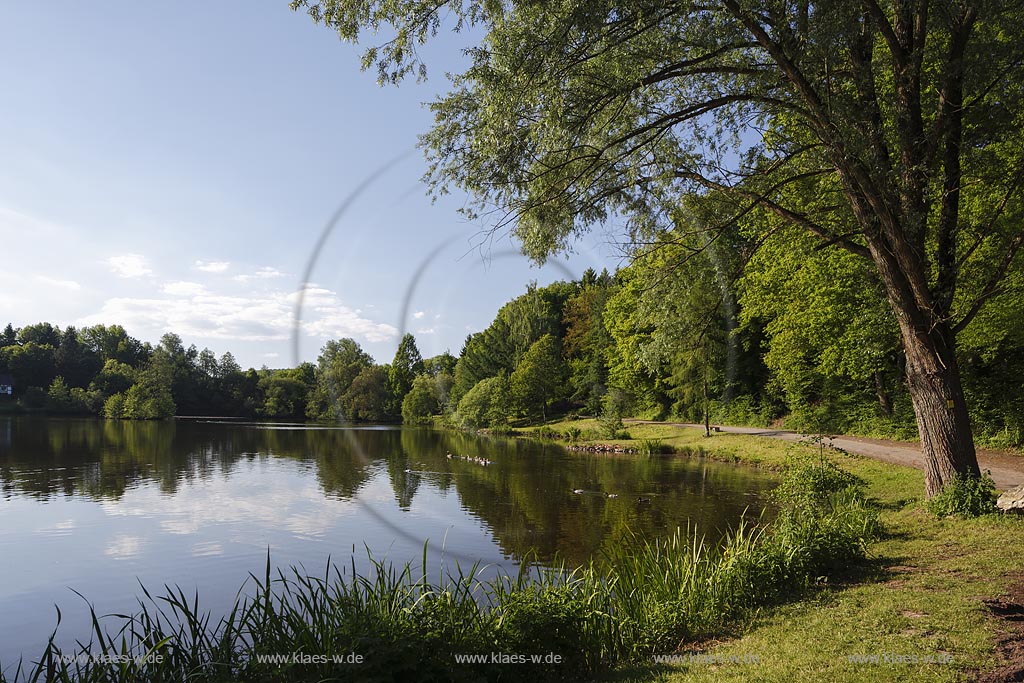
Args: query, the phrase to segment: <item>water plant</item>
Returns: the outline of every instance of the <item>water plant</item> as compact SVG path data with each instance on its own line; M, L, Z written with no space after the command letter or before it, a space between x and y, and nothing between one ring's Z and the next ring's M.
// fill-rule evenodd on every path
M678 529L666 539L631 538L582 567L540 566L528 558L514 575L503 571L484 579L484 566L445 566L431 579L425 544L419 568L412 563L398 566L371 558L370 571L358 574L355 566L330 565L321 577L297 569L273 570L269 556L262 576L251 575L228 612L216 621L178 587L158 596L143 587L135 614L101 617L92 609L92 634L69 652L56 645L56 629L38 658L0 671L0 683L123 681L250 681L369 680L380 681L583 680L609 667L677 649L682 643L715 635L756 607L787 599L821 578L847 571L864 557L866 545L878 531L876 513L861 501L856 480L828 463L794 465L779 488L777 517L743 522L719 543L711 545L692 528ZM526 657L512 667L495 654Z

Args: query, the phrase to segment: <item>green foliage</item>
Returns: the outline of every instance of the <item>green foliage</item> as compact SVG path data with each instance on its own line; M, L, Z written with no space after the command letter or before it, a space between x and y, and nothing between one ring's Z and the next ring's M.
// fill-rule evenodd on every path
M411 389L415 377L425 371L424 362L412 334L406 333L401 340L397 349L394 359L388 369L388 387L395 403L392 413L400 413L402 399Z
M30 341L25 343L6 347L0 349L0 364L10 372L14 379L15 387L24 390L30 387L47 388L56 376L56 367L54 357L54 347L47 345L42 345L34 341Z
M431 163L427 179L438 196L458 187L469 196L469 217L497 217L494 232L509 231L521 241L524 254L539 262L571 248L572 240L597 225L619 224L630 241L680 249L680 297L644 297L641 286L603 311L607 329L618 341L608 358L609 383L631 394L638 410L691 416L709 401L705 386L718 384L724 404L736 393L717 356L738 312L730 310L731 287L710 288L747 271L746 303L773 340L768 362L791 409L825 405L840 392L822 382L837 375L850 384L880 372L878 410L888 419L898 338L911 375L948 369L909 386L920 409L947 395L955 407L950 421L922 421L926 446L966 438L971 432L955 356L957 337L976 324L983 353L1005 343L1020 349L1019 312L1024 278L1021 183L1024 88L1020 77L1020 15L998 4L874 3L870 12L855 3L633 3L612 8L605 3L496 3L477 0L449 5L447 15L421 0L293 0L347 42L384 31L364 53L362 68L376 67L380 81L395 83L410 74L425 77L421 46L450 26L480 37L463 72L450 75L450 89L432 102L433 125L421 138ZM695 336L693 307L717 289L723 296L716 323ZM503 367L484 371L467 365L456 377L457 395ZM577 380L592 372L585 359L574 368ZM660 326L649 310L671 312ZM970 452L953 458L970 470Z
M503 372L511 374L534 343L547 334L557 338L561 336L561 310L565 301L574 290L573 285L557 282L544 288L537 288L534 283L529 286L526 293L501 306L493 322L483 332L468 336L455 369L451 400L457 404L466 393L482 379L496 376Z
M51 384L47 391L45 406L47 412L62 414L87 414L94 411L97 405L101 404L101 397L95 392L87 392L79 387L69 388L63 377L57 377Z
M307 414L311 419L344 420L346 415L342 399L357 375L363 370L373 365L373 359L351 338L327 341L319 356L316 375L316 385L308 401Z
M111 358L106 361L100 371L92 380L90 387L104 395L109 396L126 391L134 383L137 373L135 369L124 363Z
M412 388L405 396L402 402L402 419L405 424L426 424L430 422L432 417L441 413L442 407L441 390L438 380L446 375L433 376L429 375L419 375L413 382Z
M124 415L124 409L125 397L124 393L117 393L107 398L103 405L103 416L109 419L121 419Z
M565 366L562 359L559 341L552 334L545 334L530 346L517 365L510 378L510 389L514 409L517 413L529 416L540 416L546 419L548 404L561 398L565 380Z
M858 491L863 488L864 482L852 474L827 460L814 461L800 460L790 465L782 482L773 492L773 499L783 509L794 513L816 515L820 510L832 508L835 496L851 491Z
M311 390L314 379L311 372L307 372L303 367L295 370L284 370L274 371L261 377L258 383L258 390L262 393L264 400L258 411L261 416L283 418L301 419L305 417L307 406L307 398Z
M161 419L174 416L176 408L170 389L166 386L161 386L154 382L144 380L138 384L134 385L125 393L120 417L130 419Z
M536 430L532 432L532 436L540 439L553 440L557 440L562 437L562 433L547 425L544 425L537 428Z
M445 352L434 357L428 358L423 361L423 371L427 374L435 376L442 375L454 375L458 359L446 350Z
M119 411L113 410L118 407L116 402L110 406L112 410L107 414L107 405L104 406L105 414L110 418L115 411L120 413L118 417L126 419L139 419L143 420L168 418L175 415L177 408L172 393L172 386L175 361L169 353L162 352L154 354L147 369L139 375L138 381L123 394L123 399Z
M393 418L394 395L391 390L390 374L387 368L379 366L371 366L363 369L352 381L342 398L342 405L349 420L381 422Z
M962 517L973 517L996 512L995 502L998 494L990 474L986 473L979 477L970 477L958 476L940 492L926 502L927 510L937 517L957 516Z
M602 400L603 407L601 416L597 419L601 437L610 439L629 438L627 434L622 436L624 427L623 418L626 406L623 394L614 391L605 395Z
M43 322L27 325L19 330L18 335L18 342L20 345L35 344L41 346L49 346L55 348L59 346L61 342L61 333L59 327L56 327L47 322Z
M763 359L793 411L842 393L852 384L861 381L866 389L875 372L894 373L899 345L899 332L877 275L864 260L842 250L817 248L816 238L796 229L777 231L753 256L740 285L743 323L766 320L765 332L770 343ZM834 378L843 378L842 382L828 382Z
M453 416L455 424L468 429L494 428L501 429L507 427L511 414L511 398L508 378L504 375L482 379L462 397Z
M604 313L607 301L613 290L614 282L606 270L599 275L589 268L581 279L579 291L567 300L561 314L565 332L563 341L564 355L569 368L569 382L573 390L572 400L581 403L589 414L600 413L602 396L607 392L608 374L608 353L613 343L604 322Z
M8 323L0 334L0 348L16 345L18 340L18 333L11 323Z
M650 456L655 455L673 453L674 449L670 445L666 444L660 439L641 439L637 448L637 452L642 455Z

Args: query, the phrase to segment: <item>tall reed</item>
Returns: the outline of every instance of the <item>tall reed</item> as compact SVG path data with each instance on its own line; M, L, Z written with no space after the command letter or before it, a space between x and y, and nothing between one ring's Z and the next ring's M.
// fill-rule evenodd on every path
M772 523L743 521L718 544L709 544L690 526L662 540L633 537L605 554L604 561L574 568L539 566L527 559L515 574L503 573L485 580L482 565L442 567L435 578L429 577L426 544L418 570L410 563L400 566L372 559L369 572L330 564L321 577L297 569L273 570L269 556L262 576L251 575L226 614L216 620L201 609L198 597L168 586L159 596L142 587L135 614L101 617L90 607L92 630L88 640L65 652L56 645L57 628L37 659L0 672L0 683L46 682L296 681L317 680L432 681L583 679L609 667L677 649L689 641L718 634L753 608L788 598L819 578L845 570L864 556L866 545L877 533L877 515L859 499L856 480L826 463L794 466L778 491L779 514ZM526 655L528 661L510 664L499 655ZM474 663L458 662L469 654L481 656Z

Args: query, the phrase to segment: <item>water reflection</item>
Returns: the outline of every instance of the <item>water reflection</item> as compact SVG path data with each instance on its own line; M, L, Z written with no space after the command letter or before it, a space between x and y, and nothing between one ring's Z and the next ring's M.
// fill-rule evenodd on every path
M200 421L138 422L0 417L0 602L0 664L39 650L54 626L54 603L61 605L66 643L89 631L88 613L71 588L94 601L101 614L133 611L139 583L152 587L179 584L186 592L199 591L211 612L226 609L248 572L261 573L269 552L275 565L300 565L321 573L328 557L345 566L353 551L366 571L364 544L377 558L416 563L429 539L431 568L443 561L475 559L509 568L529 553L546 562L558 555L574 565L595 557L633 532L657 536L689 523L712 537L734 525L747 507L758 513L764 490L775 482L763 472L698 460L567 453L557 446L423 429L367 428L343 431L299 425ZM445 456L448 452L487 458L491 465Z
M301 425L190 421L140 422L0 417L0 490L4 499L81 499L98 502L109 516L144 516L159 510L163 534L194 534L203 527L243 522L281 528L302 537L323 536L343 517L360 514L348 506L328 505L327 500L379 502L383 491L366 487L376 475L387 482L400 515L400 532L421 538L413 503L425 489L440 495L454 494L460 507L479 520L506 557L519 558L533 550L544 561L558 554L574 562L584 561L607 544L618 543L629 531L656 534L691 523L712 535L733 525L745 508L760 506L759 493L773 481L763 473L699 460L568 454L556 446L424 429L317 429ZM285 486L280 478L235 477L236 472L271 460L294 476ZM127 535L108 546L107 556L120 559L136 555L145 542ZM444 456L448 453L485 456L492 465ZM197 554L217 554L208 542Z

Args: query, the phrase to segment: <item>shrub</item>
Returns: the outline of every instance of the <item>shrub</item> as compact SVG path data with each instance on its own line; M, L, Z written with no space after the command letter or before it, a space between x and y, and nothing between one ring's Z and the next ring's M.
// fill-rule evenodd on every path
M959 475L938 494L927 501L926 506L931 513L938 517L952 516L967 517L974 517L995 512L996 489L995 483L987 471L982 477L965 477Z
M419 375L414 379L411 389L402 400L401 409L404 424L430 424L433 416L441 412L441 404L440 393L436 379L429 375Z
M533 434L538 438L552 440L558 440L562 435L560 432L547 425L545 425L538 428Z
M823 460L818 462L799 461L790 465L781 483L772 493L772 498L782 509L797 512L815 512L827 507L831 510L835 495L852 489L861 490L865 484L862 480L831 462Z
M123 412L125 397L124 393L118 393L109 397L105 402L103 408L103 415L109 419L119 419L123 417Z
M622 418L625 409L624 398L620 392L612 391L604 395L602 400L603 404L602 414L598 419L599 430L602 437L612 439L622 438L617 435L623 431L624 424Z
M486 427L499 430L507 426L511 411L511 401L507 377L500 375L482 380L472 387L460 400L454 415L455 422L464 428L475 429Z
M671 453L675 451L672 447L667 445L660 439L641 439L637 450L639 454L648 456L662 454Z

